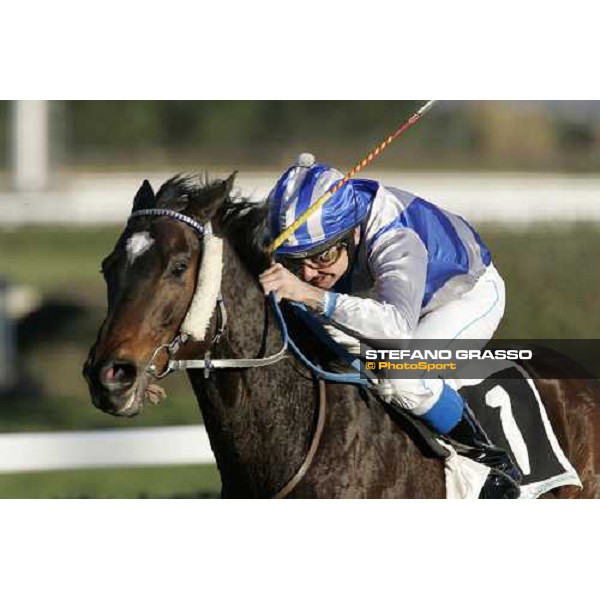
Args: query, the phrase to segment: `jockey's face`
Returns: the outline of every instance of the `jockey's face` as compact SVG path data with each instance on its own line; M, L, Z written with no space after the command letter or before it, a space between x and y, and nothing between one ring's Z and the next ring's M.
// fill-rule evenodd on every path
M331 250L331 254L335 254L335 260L331 261L320 261L316 258L302 261L299 273L300 278L304 281L325 290L331 289L344 274L348 267L349 262L348 251L346 245L339 245Z
M301 261L294 270L302 280L316 287L327 290L331 289L345 273L349 265L349 260L347 243L342 242L322 252L318 255ZM355 229L355 242L358 243L359 237L359 229Z

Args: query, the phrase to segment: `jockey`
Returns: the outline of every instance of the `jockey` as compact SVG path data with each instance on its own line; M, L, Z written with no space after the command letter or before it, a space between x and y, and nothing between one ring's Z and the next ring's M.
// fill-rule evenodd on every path
M357 340L462 339L490 340L496 330L504 313L505 301L504 282L492 264L490 252L478 235L466 221L406 191L386 187L375 181L352 178L302 225L276 252L276 263L259 276L265 293L275 292L278 300L286 299L303 303L325 323L333 338L354 354L358 354ZM492 468L480 497L497 498L518 498L519 471L504 451L492 445L473 414L459 394L441 379L391 379L396 403L429 425L433 430L458 442L461 453ZM344 176L338 170L315 162L314 156L304 153L280 178L269 195L270 231L273 240Z

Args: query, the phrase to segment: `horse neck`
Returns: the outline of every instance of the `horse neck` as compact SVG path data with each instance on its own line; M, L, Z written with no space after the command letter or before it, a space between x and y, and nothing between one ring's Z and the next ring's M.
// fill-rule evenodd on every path
M290 479L301 464L310 444L316 406L314 382L298 374L289 358L274 365L261 368L215 371L207 381L199 371L190 371L189 376L200 405L211 444L221 474L224 497L267 497L273 495ZM225 239L222 293L228 316L227 335L214 355L225 358L247 358L273 354L281 348L281 336L270 309L265 309L265 298L257 282L256 276L249 273L229 243Z

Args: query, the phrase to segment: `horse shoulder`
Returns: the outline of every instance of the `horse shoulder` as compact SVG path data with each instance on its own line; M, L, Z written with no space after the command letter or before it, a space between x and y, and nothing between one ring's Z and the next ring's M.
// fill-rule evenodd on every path
M444 498L445 494L443 463L438 459L425 457L409 436L389 413L381 402L373 398L366 399L360 395L355 387L336 384L327 385L327 413L323 437L314 463L302 487L298 492L328 498L340 497L351 498Z

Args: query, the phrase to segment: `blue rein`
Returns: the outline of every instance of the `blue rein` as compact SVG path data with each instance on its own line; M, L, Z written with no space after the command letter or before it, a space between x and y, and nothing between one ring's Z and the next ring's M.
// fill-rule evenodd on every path
M328 381L337 383L352 384L364 386L369 386L370 382L357 370L353 373L337 373L326 371L310 361L302 352L289 335L288 328L279 305L276 299L274 292L270 292L269 297L280 327L284 345L288 345L297 358L319 378ZM303 304L293 303L296 307L306 310Z

